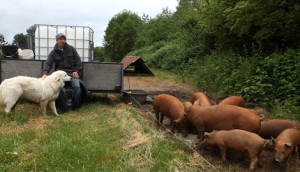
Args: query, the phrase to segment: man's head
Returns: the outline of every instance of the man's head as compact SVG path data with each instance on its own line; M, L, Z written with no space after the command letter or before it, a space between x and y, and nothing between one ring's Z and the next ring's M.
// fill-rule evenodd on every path
M56 36L56 41L57 41L62 38L66 39L66 36L62 33L58 33Z
M58 33L56 36L56 38L57 44L59 48L63 48L63 47L65 44L66 40L66 36L62 33Z

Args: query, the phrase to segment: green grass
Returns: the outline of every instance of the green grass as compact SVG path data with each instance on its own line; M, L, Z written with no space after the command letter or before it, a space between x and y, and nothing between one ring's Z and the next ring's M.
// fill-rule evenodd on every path
M42 116L38 105L26 102L22 102L17 105L16 112L4 117L3 109L0 109L0 143L1 147L0 152L0 171L172 171L176 170L183 171L202 171L206 165L200 157L196 158L194 153L178 140L174 139L159 129L156 129L151 121L142 118L134 108L121 102L111 104L103 98L96 97L89 102L84 104L82 108L78 111L70 111L59 117L54 116L52 113L48 112L48 116Z
M172 72L168 71L163 71L159 69L151 68L151 71L154 73L155 77L159 79L160 80L168 80L177 82L182 83L184 82L181 77L180 77Z

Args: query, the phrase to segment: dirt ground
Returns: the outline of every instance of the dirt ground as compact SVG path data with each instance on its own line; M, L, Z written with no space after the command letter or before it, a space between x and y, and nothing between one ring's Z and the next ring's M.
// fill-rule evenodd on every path
M137 89L147 91L148 97L146 98L151 98L152 96L164 93L172 95L176 97L181 101L189 101L193 92L198 90L193 86L185 84L176 83L172 81L163 81L159 80L155 77L141 76L124 76L124 89ZM249 159L247 157L243 157L238 153L231 151L228 152L227 161L222 163L218 149L212 147L208 147L197 151L204 158L217 169L221 171L235 172L248 171L248 167L250 163ZM262 153L261 161L262 167L257 168L256 171L261 172L279 172L284 171L284 166L281 164L277 164L273 163L273 149L266 149ZM152 105L147 102L146 103L138 105L133 104L143 117L155 121L154 115L152 111ZM291 172L300 172L300 156L295 155L291 162ZM190 146L193 147L197 140L195 134L189 134L188 138L183 142L190 143ZM170 128L169 120L163 120L166 128ZM181 135L177 133L176 135Z

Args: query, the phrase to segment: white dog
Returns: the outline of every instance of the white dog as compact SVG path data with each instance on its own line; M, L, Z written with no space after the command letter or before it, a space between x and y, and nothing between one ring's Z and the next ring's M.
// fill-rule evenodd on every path
M55 104L55 100L58 98L60 91L64 86L66 81L70 81L71 77L67 75L67 73L63 71L56 71L44 79L24 76L19 76L8 79L6 79L1 83L0 88L0 105L5 107L6 114L10 113L11 110L14 106L19 98L21 97L40 104L41 110L44 115L46 115L46 109L48 104L49 107L55 115L59 116L58 115Z

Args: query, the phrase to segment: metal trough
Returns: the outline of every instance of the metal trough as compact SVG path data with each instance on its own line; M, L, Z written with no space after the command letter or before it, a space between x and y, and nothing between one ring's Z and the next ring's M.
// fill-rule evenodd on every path
M130 104L144 104L146 103L147 93L146 91L142 90L133 89L129 89L127 90L122 90L124 101L125 103Z

